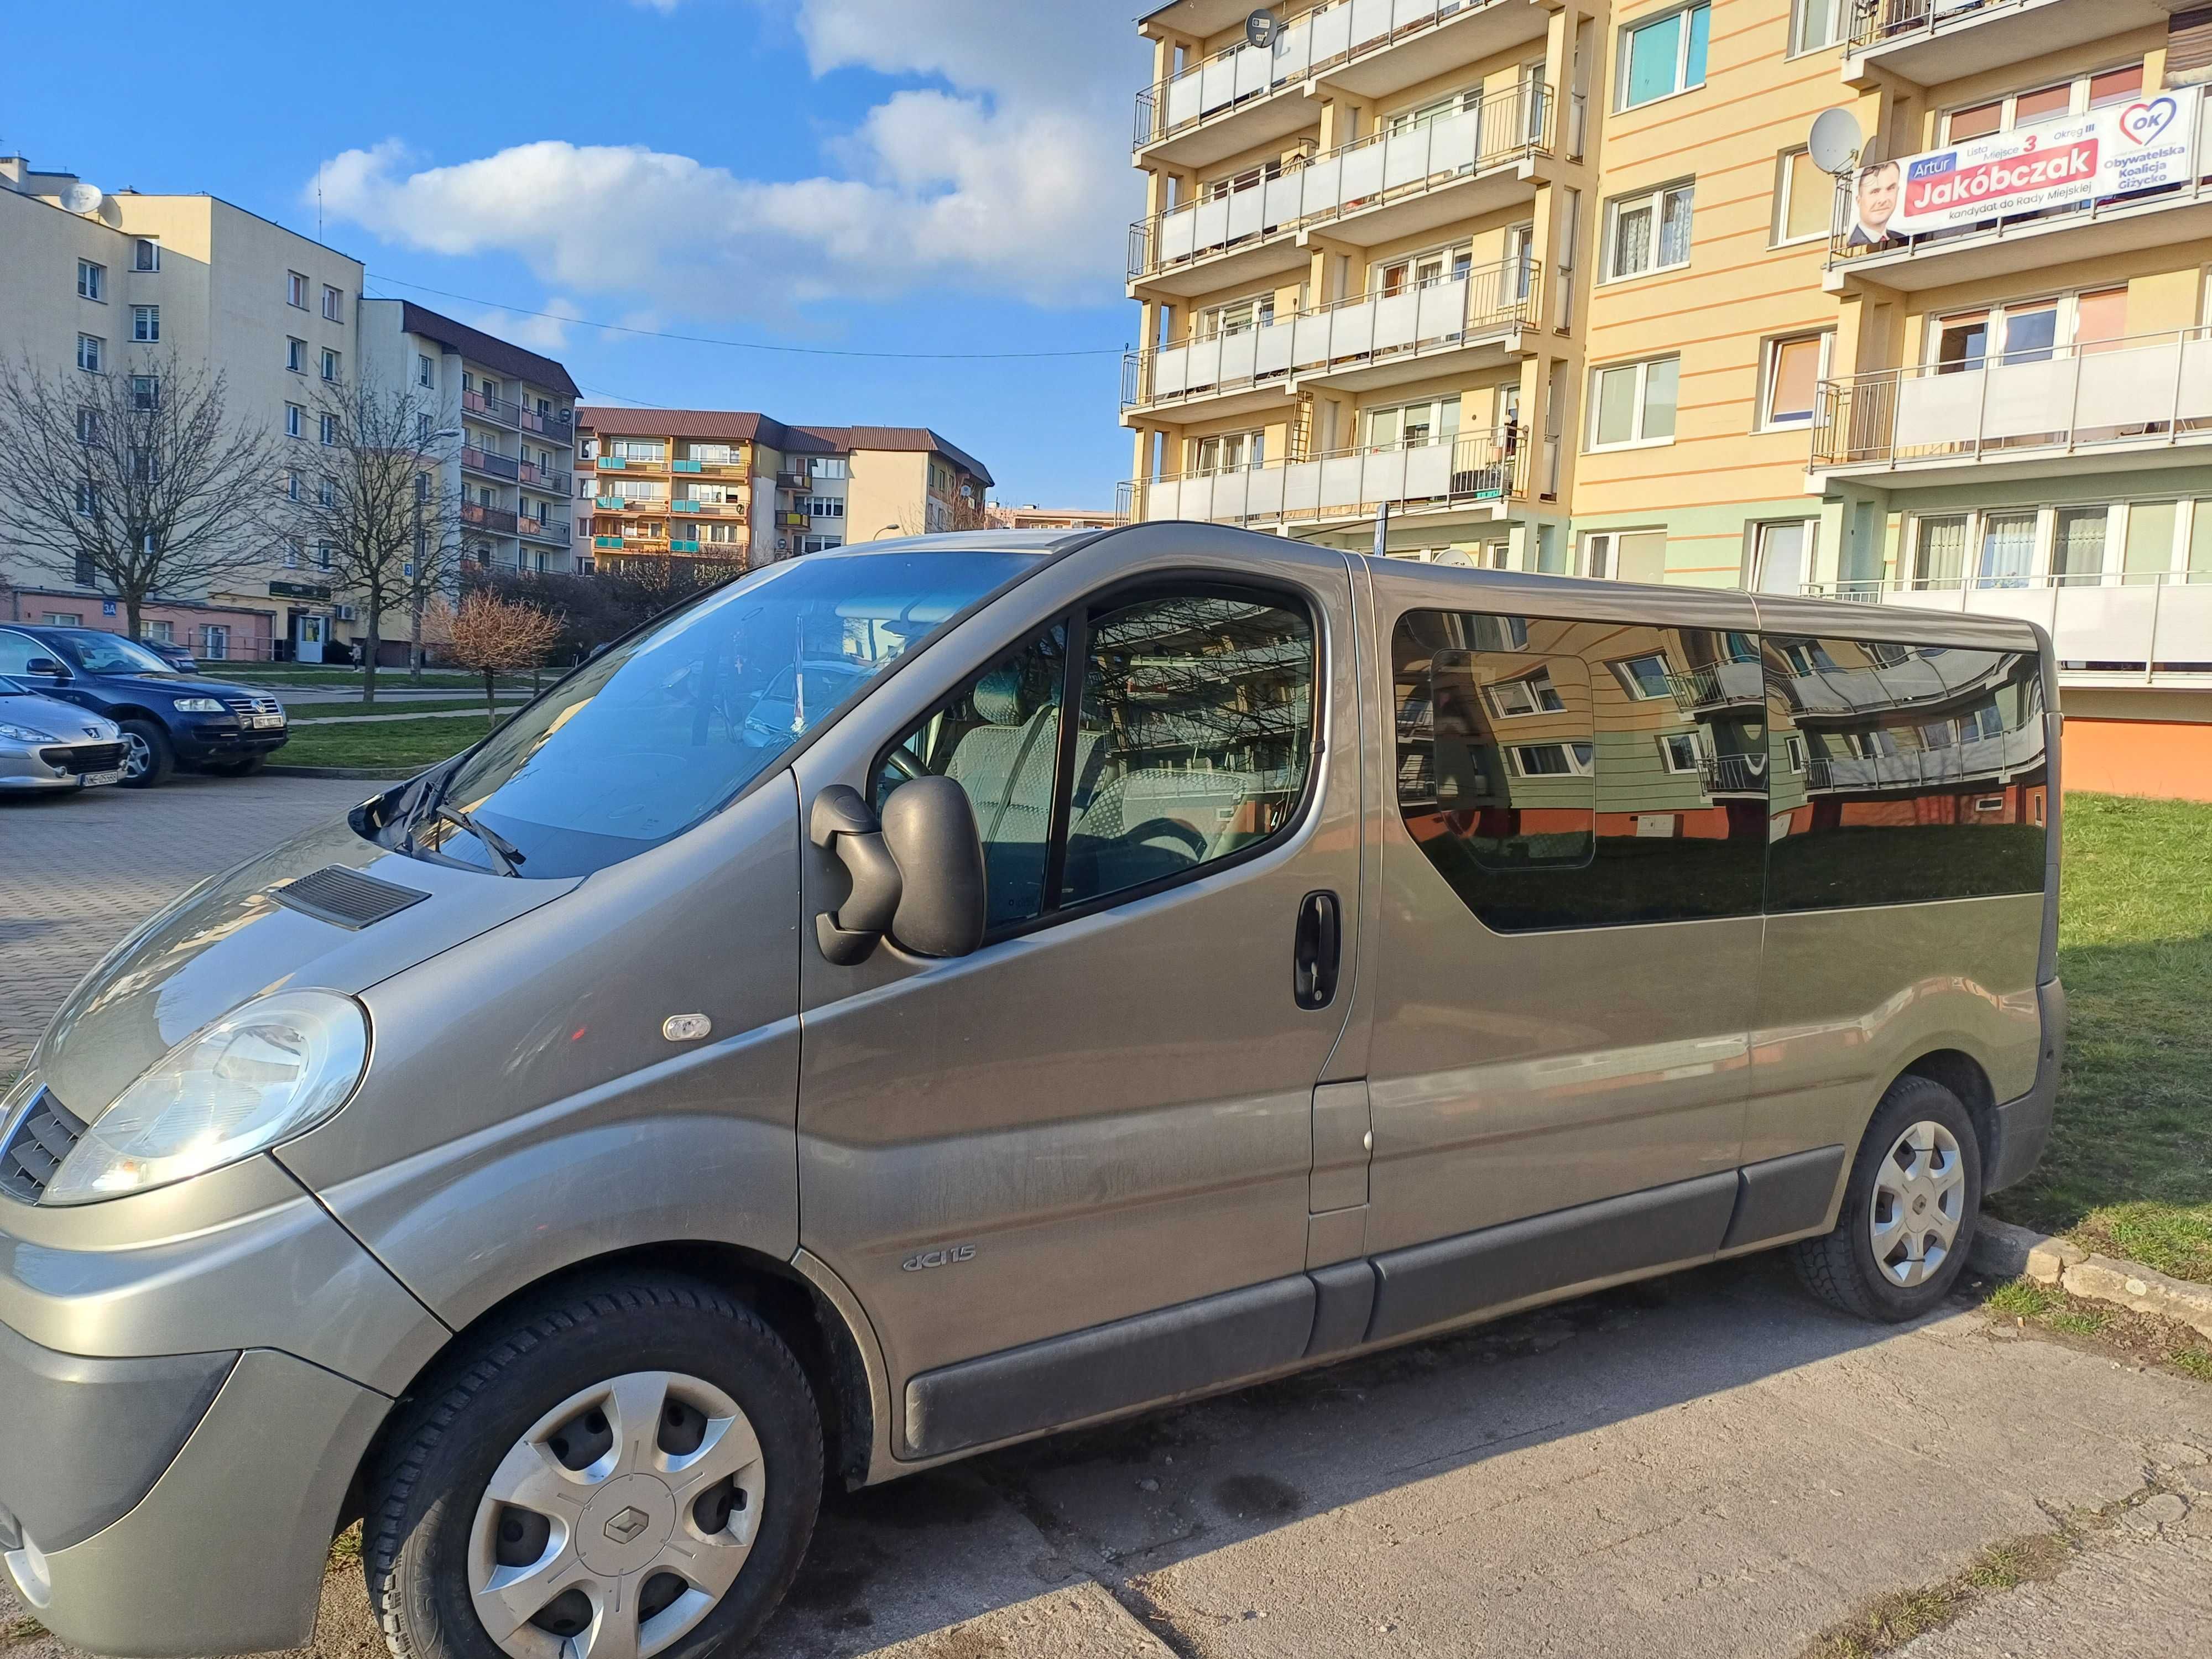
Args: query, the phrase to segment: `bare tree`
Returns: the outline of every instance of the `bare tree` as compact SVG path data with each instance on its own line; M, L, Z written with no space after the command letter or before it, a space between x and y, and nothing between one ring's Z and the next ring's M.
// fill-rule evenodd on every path
M994 527L989 517L988 507L980 492L969 486L946 502L943 524L935 529L944 532L977 530ZM923 501L901 507L896 521L899 532L907 537L933 532L928 522L927 497Z
M419 672L423 609L441 590L459 550L459 505L443 483L448 434L438 431L435 393L410 386L387 387L368 375L356 382L325 381L311 414L316 430L314 476L298 479L293 533L319 564L326 553L332 587L356 602L367 623L362 665L363 702L374 702L385 612L404 602L411 616L410 659Z
M537 668L552 649L562 632L562 619L538 606L503 597L489 587L475 587L465 594L450 622L451 642L447 648L455 661L483 675L488 716L496 720L495 688L496 674Z
M224 374L181 362L172 349L144 349L91 373L79 369L52 377L29 359L0 368L0 542L26 564L63 580L110 588L124 607L130 635L139 635L143 605L157 595L198 596L231 576L264 567L280 532L283 503L277 443L265 429L230 418Z

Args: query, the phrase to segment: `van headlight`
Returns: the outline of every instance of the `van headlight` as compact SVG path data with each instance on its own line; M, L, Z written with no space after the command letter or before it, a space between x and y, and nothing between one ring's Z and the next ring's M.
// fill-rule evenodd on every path
M352 999L324 991L278 992L246 1003L179 1044L126 1089L65 1158L40 1200L48 1206L91 1203L163 1187L265 1151L327 1119L348 1099L363 1073L369 1046L366 1015Z

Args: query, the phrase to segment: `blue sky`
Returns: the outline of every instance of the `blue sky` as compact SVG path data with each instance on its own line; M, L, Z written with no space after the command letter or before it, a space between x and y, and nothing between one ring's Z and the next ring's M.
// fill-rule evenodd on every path
M224 0L216 28L196 3L134 6L126 50L104 51L95 93L65 72L68 10L45 7L0 62L0 145L112 189L210 192L313 235L320 169L326 241L368 264L372 292L407 296L559 356L591 398L764 410L790 422L927 423L986 460L1006 501L1104 507L1129 463L1129 440L1116 422L1120 352L1137 327L1120 282L1126 224L1142 207L1139 178L1127 165L1130 101L1149 64L1127 8L1097 0L547 0L531 6L390 3L368 11ZM733 350L514 314L524 310L682 334L858 351L966 354L1095 350L1099 356L907 362Z

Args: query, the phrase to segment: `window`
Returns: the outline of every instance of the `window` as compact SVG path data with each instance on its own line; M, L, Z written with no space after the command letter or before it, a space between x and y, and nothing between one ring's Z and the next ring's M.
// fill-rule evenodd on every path
M1276 317L1276 293L1272 289L1267 292L1200 311L1197 315L1195 334L1200 338L1237 335L1258 327L1270 326Z
M1672 695L1673 684L1664 653L1652 653L1618 661L1611 665L1632 698L1639 701L1653 701Z
M659 463L666 458L667 447L664 441L631 438L615 438L608 441L605 453L611 458Z
M325 571L331 570L332 560L332 544L326 540L318 542L316 551L316 564L319 568Z
M416 367L416 384L422 388L434 388L435 382L435 374L434 362L430 356L418 353Z
M1761 523L1753 526L1750 584L1754 592L1779 595L1796 595L1803 592L1808 578L1819 520L1815 519Z
M43 612L41 616L41 624L49 627L82 627L83 623L83 613ZM15 672L23 672L19 668Z
M1194 441L1193 471L1200 474L1224 473L1262 467L1265 464L1264 430L1253 431L1206 437Z
M128 448L125 459L125 477L133 483L158 483L161 476L159 457L151 447L133 445Z
M307 279L301 273L291 271L287 274L286 296L288 304L306 310L307 304Z
M1608 202L1606 276L1608 281L1683 266L1689 262L1693 185L1685 183Z
M228 660L229 654L230 629L227 624L204 624L200 631L198 654L205 659L215 661Z
M325 382L337 382L340 378L340 354L334 349L325 349L320 353L320 376Z
M811 518L843 518L845 504L843 498L834 496L811 496L801 500L799 509Z
M1668 665L1697 662L1694 647L1710 634L1629 623L1415 611L1399 620L1392 641L1399 806L1416 846L1472 913L1490 928L1505 933L1758 914L1765 846L1765 712L1759 672L1714 683L1693 715L1677 695ZM1505 722L1493 691L1541 672L1559 694L1559 707Z
M1809 425L1814 417L1820 383L1826 371L1832 332L1822 331L1767 341L1764 355L1760 423L1765 429Z
M1594 372L1590 448L1598 449L1671 441L1675 434L1680 357L1669 356L1604 368Z
M80 516L91 517L97 512L98 493L95 486L88 483L80 482L76 486L76 511Z
M335 322L343 320L342 297L340 290L334 287L325 285L322 290L322 306L321 313L325 319Z
M1834 46L1844 38L1850 0L1795 0L1791 52L1799 54Z
M335 446L338 441L338 421L334 414L325 412L319 416L319 441L325 446Z
M1588 532L1583 538L1583 572L1592 579L1654 584L1664 581L1666 533L1662 529L1637 531Z
M326 509L335 505L335 483L331 478L326 476L318 481L318 504Z
M1784 152L1778 161L1777 203L1772 236L1777 246L1828 237L1834 216L1837 191L1836 179L1814 164L1808 150L1802 149Z
M2093 584L2101 582L2108 535L2108 510L2102 507L2060 509L2054 516L2051 568L2060 586Z
M104 358L104 342L100 337L81 333L76 337L76 365L82 371L96 374L102 372Z
M1705 84L1711 7L1700 3L1624 29L1617 107L1626 110Z
M77 263L77 293L81 298L104 303L106 297L106 267L90 261L80 259Z
M1363 410L1369 447L1379 451L1400 447L1412 449L1455 438L1461 426L1462 402L1457 393Z
M1289 823L1304 794L1311 758L1314 630L1304 611L1252 596L1176 593L1101 610L1054 626L998 664L909 732L877 772L878 805L904 776L923 772L954 777L969 794L985 845L992 927L1012 927L1060 909L1152 887L1264 842ZM1062 733L1072 651L1082 688L1073 731Z
M1946 142L1950 143L2053 120L2139 98L2145 84L2142 64L2121 66L1952 110L1947 113L1942 123Z
M167 644L174 642L174 627L173 622L166 620L142 619L141 638Z
M157 240L141 237L133 240L133 270L139 273L157 273L161 269L161 249Z
M2040 891L2045 876L2045 761L2040 662L2033 653L1911 645L1848 638L1768 635L1764 642L1769 729L1775 775L1769 801L1767 909L1780 912Z
M301 500L300 475L295 470L288 471L286 481L286 492L288 499L295 501Z
M284 567L289 569L298 569L303 563L301 544L296 541L288 541L285 545L283 557Z
M143 374L132 376L131 381L132 408L138 412L155 412L160 408L160 380L158 376Z
M88 446L99 443L101 433L100 411L96 408L88 405L78 407L75 426L79 444Z
M140 343L157 343L161 338L158 306L143 305L132 307L133 341Z
M288 404L286 407L285 422L285 429L287 436L296 439L302 436L305 411L300 405Z

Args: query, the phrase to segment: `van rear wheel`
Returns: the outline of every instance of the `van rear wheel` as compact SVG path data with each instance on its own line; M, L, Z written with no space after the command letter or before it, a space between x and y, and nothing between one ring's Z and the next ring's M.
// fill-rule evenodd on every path
M1942 1303L1963 1270L1978 1213L1982 1182L1979 1147L1970 1116L1954 1093L1929 1079L1910 1074L1899 1078L1885 1094L1861 1142L1835 1230L1793 1247L1798 1273L1815 1295L1839 1309L1870 1319L1893 1322L1919 1317Z
M818 1410L799 1364L773 1330L720 1291L689 1280L653 1277L574 1291L524 1314L464 1352L421 1395L392 1437L372 1486L363 1553L372 1603L395 1659L699 1659L750 1640L781 1601L805 1551L819 1503L824 1462Z

